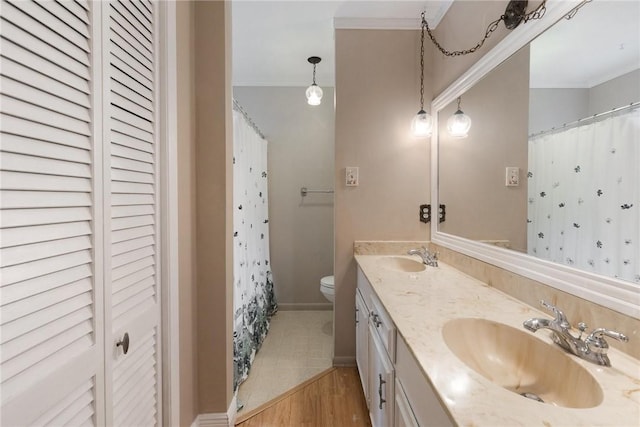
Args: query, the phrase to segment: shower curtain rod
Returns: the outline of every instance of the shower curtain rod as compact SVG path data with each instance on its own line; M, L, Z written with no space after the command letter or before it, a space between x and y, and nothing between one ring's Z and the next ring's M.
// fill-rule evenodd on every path
M640 106L640 102L633 102L631 104L600 113L568 123L563 124L562 127L557 128L553 128L543 131L536 133L530 134L529 138L564 130L580 125L590 122L590 121L598 119L608 115L629 109L630 110Z
M237 111L243 115L247 122L256 132L262 139L266 139L258 127L234 97L233 102L233 109Z

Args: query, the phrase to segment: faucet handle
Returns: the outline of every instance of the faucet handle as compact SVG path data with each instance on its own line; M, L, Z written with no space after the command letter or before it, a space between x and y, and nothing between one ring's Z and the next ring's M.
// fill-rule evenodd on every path
M597 328L589 334L589 336L585 339L585 343L589 349L595 353L602 354L606 354L608 348L609 348L608 344L604 338L604 336L610 337L622 342L628 342L628 337L621 333L614 331L608 330L604 328Z
M541 306L545 308L553 313L555 317L555 321L559 323L561 327L568 329L572 328L570 324L564 313L560 309L544 300L540 301Z

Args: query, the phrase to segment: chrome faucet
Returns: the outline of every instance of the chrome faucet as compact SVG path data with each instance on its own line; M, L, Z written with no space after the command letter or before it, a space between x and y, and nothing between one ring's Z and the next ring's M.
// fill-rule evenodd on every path
M554 313L555 319L537 318L533 318L526 320L523 324L524 328L534 333L540 329L548 329L552 331L552 338L554 342L568 352L581 358L596 364L604 366L611 366L607 353L609 346L603 336L607 336L623 342L628 342L628 338L621 333L608 330L604 328L598 328L593 331L582 341L582 336L588 326L582 322L577 325L581 333L577 338L570 332L571 326L563 312L553 305L542 300L540 305Z
M437 252L432 254L423 246L418 249L412 249L407 252L408 255L416 255L420 256L424 264L430 266L434 267L438 267Z

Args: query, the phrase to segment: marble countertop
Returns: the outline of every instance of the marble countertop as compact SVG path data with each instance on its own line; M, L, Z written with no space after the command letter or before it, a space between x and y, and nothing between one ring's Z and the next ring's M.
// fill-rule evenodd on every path
M447 346L442 335L442 327L450 320L460 318L482 318L502 323L524 331L521 322L532 317L550 318L550 314L535 309L441 262L438 268L427 267L425 271L414 273L396 271L381 266L381 255L355 255L356 260L401 334L453 420L460 426L510 426L525 425L554 426L640 426L640 361L612 348L608 350L612 367L602 367L570 355L574 360L590 372L602 388L604 397L600 405L590 408L565 408L526 399L491 382L465 365ZM540 330L534 336L554 347L549 331ZM416 260L420 258L406 256Z

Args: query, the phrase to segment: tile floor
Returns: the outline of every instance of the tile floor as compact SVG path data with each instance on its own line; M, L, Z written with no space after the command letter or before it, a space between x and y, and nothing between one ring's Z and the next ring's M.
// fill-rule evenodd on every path
M269 332L261 348L256 356L248 377L239 387L238 400L244 406L239 415L247 413L308 379L332 366L333 348L333 311L280 311L272 318Z

